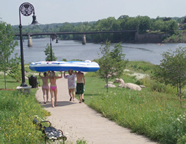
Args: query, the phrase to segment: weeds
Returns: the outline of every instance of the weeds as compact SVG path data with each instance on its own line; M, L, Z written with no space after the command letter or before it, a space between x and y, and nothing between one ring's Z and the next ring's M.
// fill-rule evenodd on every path
M35 93L29 94L31 95L26 96L16 91L0 91L0 99L1 103L0 108L0 136L1 140L0 141L2 144L5 143L28 143L26 144L33 143L41 143L45 140L44 139L42 132L37 130L35 126L34 124L33 126L33 118L32 116L36 115L37 117L44 118L47 114L48 116L48 112L42 109L35 99Z

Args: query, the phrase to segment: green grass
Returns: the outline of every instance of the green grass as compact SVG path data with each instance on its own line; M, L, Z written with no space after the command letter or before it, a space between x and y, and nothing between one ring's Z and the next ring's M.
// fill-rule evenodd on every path
M0 75L0 103L1 101L0 108L0 144L7 144L11 143L24 144L34 144L38 143L43 144L45 143L44 135L40 129L39 131L35 124L33 124L33 118L36 117L38 121L42 121L45 120L46 116L50 116L50 113L43 109L36 99L35 98L35 94L38 89L31 89L31 93L29 94L25 94L21 93L16 90L16 87L21 85L21 83L17 82L13 79L11 77L7 76L7 90L4 90L5 86L4 79L4 75ZM76 143L79 144L85 144L88 143L84 140L82 140L78 139ZM42 82L39 76L37 76L37 80L41 82L42 84ZM29 83L27 79L26 82L29 86ZM47 126L44 122L43 125ZM28 70L27 72L33 72ZM52 141L48 141L49 144ZM64 142L60 142L58 143L62 143Z
M38 121L39 120L46 118L44 117L51 114L49 113L42 108L35 98L35 94L37 89L32 89L30 94L24 94L17 91L16 92L16 87L21 85L22 84L15 81L15 80L8 76L7 77L7 90L0 90L0 103L1 101L0 108L0 142L1 144L14 143L21 143L19 144L25 143L29 144L30 143L44 143L44 138L42 132L36 129L36 127L33 123L33 117L38 117ZM0 89L4 89L5 87L4 79L4 75L0 75ZM28 84L28 80L26 80L27 85Z
M136 91L120 88L109 88L109 92L107 93L104 87L105 81L98 78L98 73L86 73L85 100L86 104L99 112L104 116L124 127L130 128L132 132L145 135L153 140L155 140L163 144L176 144L174 143L182 144L186 143L186 117L185 113L186 101L183 101L183 106L181 109L179 101L176 95L176 90L170 86L155 82L155 81L147 78L139 81L147 87L141 90L143 91ZM0 90L0 143L4 144L9 143L44 143L44 139L41 131L37 130L32 121L32 116L38 115L37 116L40 120L45 118L45 116L50 114L41 108L35 98L35 93L37 89L32 89L32 93L29 95L24 95L15 91L8 91ZM146 73L153 76L153 70L154 66L152 64L144 62L129 62L126 68L133 72L137 72ZM7 76L7 89L14 89L21 84L16 82L11 78ZM135 77L129 77L126 73L120 78L123 78L125 82L136 82ZM0 88L4 88L4 77L0 74ZM77 143L86 143L86 140L77 140ZM28 85L28 80L26 82ZM38 76L38 80L40 80Z
M9 143L38 143L42 143L44 140L42 132L36 129L36 127L33 123L33 117L37 116L39 120L43 119L46 115L49 115L49 113L43 109L41 107L35 98L35 94L36 90L32 90L32 91L29 95L25 95L22 93L17 92L19 91L5 91L1 90L0 93L0 99L1 103L0 108L0 143L4 144Z
M148 62L140 61L129 61L128 65L127 63L126 69L128 69L139 72L144 73L151 75L153 71L154 67L154 65Z
M85 98L85 102L87 105L101 113L105 117L106 117L124 127L130 128L132 133L133 132L144 135L148 137L153 140L157 141L164 144L186 143L186 118L185 111L186 101L183 102L183 106L181 109L179 100L176 95L176 89L171 87L148 79L142 80L146 87L140 91L135 91L127 89L116 87L118 88L109 88L108 94L105 87L104 89L105 82L97 77L91 77L92 74L87 74L86 77ZM125 82L134 82L135 77L130 77L126 75L121 76ZM142 62L141 66L146 67L146 63ZM151 73L153 66L151 65L152 68L146 70ZM136 62L132 63L133 66ZM130 68L132 71L132 66ZM139 67L139 64L136 65Z
M17 81L12 78L8 76L6 76L6 81L7 89L16 89L16 87L21 85L21 82L15 82ZM5 84L4 75L1 75L0 73L0 89L4 89L5 88ZM26 83L29 84L28 80L25 80Z

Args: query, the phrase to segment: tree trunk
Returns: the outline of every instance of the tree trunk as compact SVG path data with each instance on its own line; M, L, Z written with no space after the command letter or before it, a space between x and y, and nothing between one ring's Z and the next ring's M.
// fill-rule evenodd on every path
M106 79L107 87L107 94L108 92L108 78Z
M177 94L178 92L179 93L179 88L179 84L177 82ZM179 98L179 96L180 95L178 93L178 96Z
M181 88L181 84L179 88L180 88L180 105L182 108L182 101Z
M4 70L4 74L5 86L5 90L7 88L6 85L6 72Z

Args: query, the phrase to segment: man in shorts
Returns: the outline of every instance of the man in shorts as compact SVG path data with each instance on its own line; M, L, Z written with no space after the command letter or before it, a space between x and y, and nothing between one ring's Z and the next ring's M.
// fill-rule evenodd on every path
M79 71L75 73L77 78L76 95L77 93L79 96L80 103L79 101L80 104L83 100L84 103L84 98L82 98L82 97L84 93L84 88L85 82L84 73L83 73Z

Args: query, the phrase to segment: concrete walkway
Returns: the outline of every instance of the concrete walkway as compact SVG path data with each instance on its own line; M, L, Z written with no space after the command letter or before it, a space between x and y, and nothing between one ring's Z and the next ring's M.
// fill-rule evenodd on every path
M58 106L54 108L52 108L51 102L46 104L43 104L43 99L41 87L39 87L39 89L36 94L37 99L45 109L51 113L51 115L46 119L51 122L54 127L63 131L65 136L67 136L67 143L72 142L76 144L76 140L81 139L82 139L86 140L88 144L154 144L157 142L153 142L147 138L143 136L134 134L135 133L130 133L130 129L124 128L111 121L106 118L102 117L101 114L98 113L87 106L86 104L82 103L80 104L78 100L76 98L75 102L70 102L69 99L68 89L67 84L67 80L63 78L57 80L58 90ZM85 99L86 101L86 97L85 95Z

